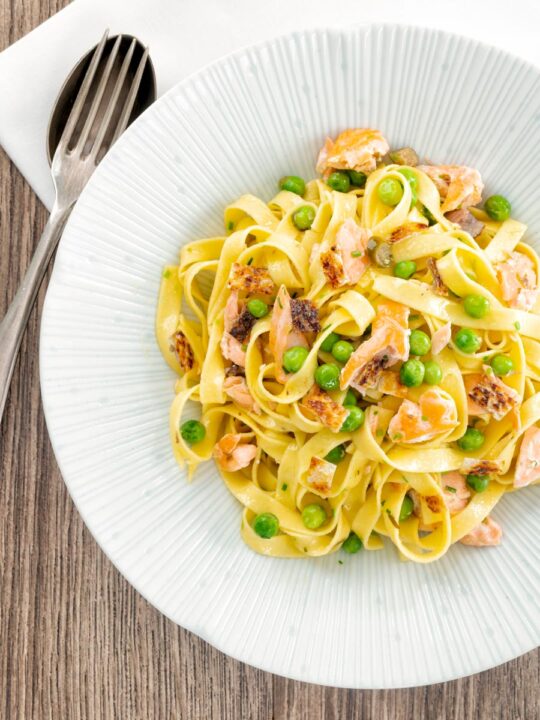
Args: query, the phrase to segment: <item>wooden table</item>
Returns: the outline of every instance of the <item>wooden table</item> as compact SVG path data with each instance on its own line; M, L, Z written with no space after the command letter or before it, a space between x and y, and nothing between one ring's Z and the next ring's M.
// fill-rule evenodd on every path
M51 450L41 408L38 371L38 329L44 293L43 287L24 339L0 436L0 719L5 720L168 720L173 718L200 719L368 720L534 720L540 717L540 650L493 670L463 680L417 689L390 691L352 691L314 686L274 676L230 659L195 636L168 621L134 591L101 552L76 511L64 485ZM0 316L14 294L46 219L46 212L4 153L0 151ZM67 4L66 0L0 0L0 51Z

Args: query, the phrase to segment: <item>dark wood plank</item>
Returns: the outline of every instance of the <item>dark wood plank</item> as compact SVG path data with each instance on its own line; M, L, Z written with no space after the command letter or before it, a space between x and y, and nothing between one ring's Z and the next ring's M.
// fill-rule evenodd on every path
M540 651L533 652L494 670L456 682L408 690L368 692L318 687L267 674L224 656L197 637L167 621L125 582L94 542L77 513L67 493L50 448L40 404L37 352L40 309L44 298L43 288L24 340L0 437L0 717L9 720L124 720L215 719L338 720L402 720L425 718L432 720L533 720L540 717ZM4 312L15 291L47 215L4 153L0 153L0 313ZM63 0L0 0L0 48L5 48L66 4Z

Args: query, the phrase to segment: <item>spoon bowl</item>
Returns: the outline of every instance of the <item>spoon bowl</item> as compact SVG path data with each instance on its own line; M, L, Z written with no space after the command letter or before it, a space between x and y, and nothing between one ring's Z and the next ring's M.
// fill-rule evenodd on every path
M97 47L97 44L81 57L67 77L56 98L48 125L46 147L48 162L51 163L72 109ZM132 80L145 51L144 45L134 36L124 34L119 36L111 36L106 41L103 54L96 72L98 77L103 74L106 58L109 57L116 41L120 36L120 44L115 62L111 71L111 79L100 106L101 114L106 109L112 88L121 69L122 60L129 51L131 44L135 42L133 54L128 70L127 81ZM157 88L155 70L149 55L142 75L139 89L128 121L128 125L150 106L156 100ZM82 123L78 122L72 139L76 141L82 129ZM81 113L81 119L84 120L88 113L88 99ZM118 108L122 107L126 97L119 97ZM100 112L98 111L96 126L100 120Z

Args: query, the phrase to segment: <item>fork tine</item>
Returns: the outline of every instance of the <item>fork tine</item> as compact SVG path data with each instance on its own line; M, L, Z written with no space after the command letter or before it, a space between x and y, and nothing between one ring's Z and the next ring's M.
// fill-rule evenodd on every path
M116 60L122 40L122 35L119 35L115 41L104 70L87 116L80 136L77 142L77 148L82 154L87 141L93 124L97 115L106 87L110 79L115 60Z
M115 130L111 144L112 145L124 131L128 124L135 101L146 65L149 54L149 49L146 47L140 61L133 79L130 91Z
M91 153L93 157L97 156L102 145L103 141L111 122L112 117L117 107L118 99L126 78L128 70L132 60L137 42L134 37L123 62L112 93L105 112L101 121L100 127L93 146Z
M104 33L100 42L94 52L92 59L79 90L60 139L58 146L65 150L69 144L74 129L79 119L86 99L104 50L105 45L108 39L108 28Z

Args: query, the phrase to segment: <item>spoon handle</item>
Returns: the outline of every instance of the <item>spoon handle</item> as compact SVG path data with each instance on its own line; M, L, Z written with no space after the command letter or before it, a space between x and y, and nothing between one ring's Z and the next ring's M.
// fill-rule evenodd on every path
M1 422L17 355L36 296L47 267L60 238L64 227L73 205L71 204L66 208L54 207L37 246L33 257L20 286L7 311L0 325L0 422Z

